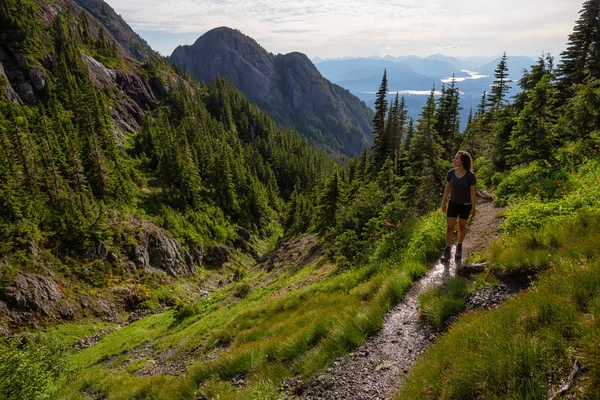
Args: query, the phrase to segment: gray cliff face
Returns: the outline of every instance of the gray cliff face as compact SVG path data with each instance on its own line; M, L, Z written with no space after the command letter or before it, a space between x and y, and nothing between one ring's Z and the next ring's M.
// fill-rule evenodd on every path
M129 58L133 58L139 61L146 61L151 57L157 55L143 39L133 31L125 21L107 3L102 0L75 0L75 3L92 15L95 18L107 29L117 42L120 47L121 52Z
M228 79L252 101L272 116L280 127L291 126L313 143L334 155L353 155L358 153L369 145L372 134L372 122L373 112L362 102L340 87L332 84L323 77L306 55L296 52L276 56L268 52L252 39L235 30L227 28L217 28L206 33L190 46L179 46L174 51L170 58L199 81L210 82L218 76Z
M157 100L164 96L168 90L165 86L159 83L151 81L147 83L142 80L138 75L118 69L108 69L101 63L90 56L84 54L82 57L88 68L89 75L94 85L98 89L104 89L110 87L116 88L123 92L126 96L121 96L118 101L111 105L111 111L113 122L113 131L120 145L126 133L134 134L140 129L140 125L145 114L144 110L149 109L151 110L156 108L158 103Z

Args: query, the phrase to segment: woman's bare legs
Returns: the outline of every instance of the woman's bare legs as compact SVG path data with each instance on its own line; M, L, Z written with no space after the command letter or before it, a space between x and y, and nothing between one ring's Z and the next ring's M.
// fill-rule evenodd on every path
M457 218L453 218L447 217L447 225L446 238L446 242L448 247L453 245L454 241L454 232L456 224ZM459 243L462 243L462 240L459 240ZM460 224L459 226L459 233L460 231ZM463 237L464 239L464 235L463 233Z
M466 219L464 220L460 218L458 222L458 244L462 244L464 240L466 233L467 220ZM448 232L447 234L447 244L448 242Z

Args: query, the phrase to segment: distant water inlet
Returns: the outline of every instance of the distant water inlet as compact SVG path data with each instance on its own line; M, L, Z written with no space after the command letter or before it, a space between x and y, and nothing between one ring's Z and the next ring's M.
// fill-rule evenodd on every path
M463 82L467 80L475 80L489 77L489 75L484 75L477 72L466 70L462 70L460 71L467 74L470 76L455 76L454 78L455 82ZM452 82L453 77L447 77L440 80L444 83L448 83Z

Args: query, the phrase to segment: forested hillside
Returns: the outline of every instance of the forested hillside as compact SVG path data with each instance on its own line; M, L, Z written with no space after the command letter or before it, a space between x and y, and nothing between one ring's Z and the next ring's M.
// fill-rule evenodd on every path
M559 63L550 55L541 56L518 83L507 80L507 55L496 66L494 85L460 131L460 93L458 81L445 85L438 99L431 93L417 121L408 117L404 98L387 101L388 77L385 72L377 94L372 147L344 164L336 163L292 130L283 130L226 79L200 84L154 54L145 61L132 60L99 21L71 0L4 0L0 6L0 278L0 398L131 399L215 398L262 399L301 396L306 383L382 328L384 317L439 255L445 243L445 217L439 210L446 173L458 148L473 153L479 189L493 188L496 204L506 205L503 239L487 254L476 255L489 263L486 271L464 285L495 286L498 273L522 271L535 277L531 287L504 308L457 317L456 329L445 330L399 389L398 398L547 398L575 365L580 365L570 395L596 399L600 390L598 357L600 280L597 231L600 205L600 0L587 0ZM515 99L506 95L513 84L523 89Z
M247 241L251 238L277 237L285 201L293 194L315 191L323 175L332 168L332 162L293 131L283 131L227 81L217 80L204 86L179 75L159 57L140 64L124 56L110 34L96 20L70 0L58 3L14 0L2 3L1 24L3 29L1 90L0 117L1 162L0 219L2 305L4 331L44 319L75 319L89 314L115 320L117 310L123 305L118 296L109 295L108 309L99 300L113 285L127 282L135 284L163 276L195 275L198 267L224 263L235 246L259 257ZM90 301L84 300L87 286L99 288ZM56 286L70 283L83 286L59 291ZM53 290L47 299L43 293L48 285ZM41 293L29 292L36 284Z

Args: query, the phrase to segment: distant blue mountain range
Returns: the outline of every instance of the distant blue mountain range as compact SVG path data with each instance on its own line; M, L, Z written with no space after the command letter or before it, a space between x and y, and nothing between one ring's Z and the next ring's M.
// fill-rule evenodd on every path
M375 94L379 87L385 68L387 72L389 95L390 101L397 92L405 96L409 114L416 120L432 88L440 90L444 81L448 82L452 74L456 76L457 86L461 92L461 129L464 129L471 107L475 111L484 90L489 92L494 80L494 72L501 57L475 57L459 58L435 54L427 57L407 56L395 57L391 56L379 57L331 59L313 59L314 64L322 75L329 80L345 88L374 108ZM509 77L514 81L509 95L513 96L520 91L517 84L525 70L529 70L536 60L525 56L508 56Z

